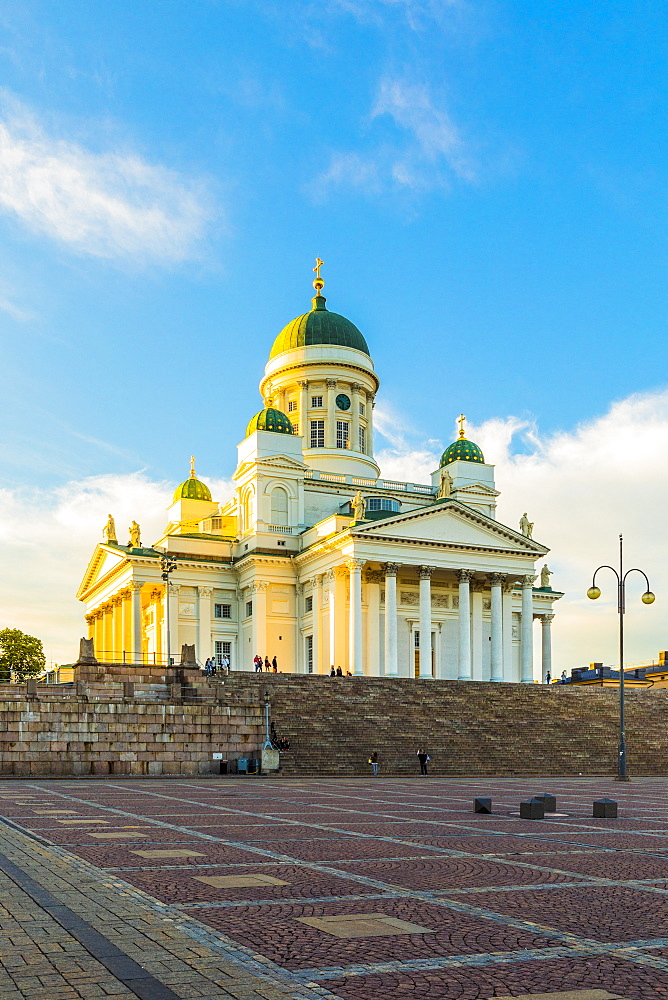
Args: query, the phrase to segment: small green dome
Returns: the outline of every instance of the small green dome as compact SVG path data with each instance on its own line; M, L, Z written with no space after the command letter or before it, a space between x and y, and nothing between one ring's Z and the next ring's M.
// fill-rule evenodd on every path
M480 448L474 443L465 438L460 437L445 450L441 458L440 465L441 468L457 460L480 463L484 463L484 457Z
M356 326L345 317L327 310L325 297L319 294L312 299L313 306L311 311L294 319L284 327L275 340L270 353L270 358L289 350L305 346L328 345L351 348L371 356L365 339Z
M175 490L173 499L175 502L182 499L212 501L211 493L208 487L192 475Z
M246 429L246 438L256 430L270 431L285 434L295 434L294 429L288 417L281 411L272 407L268 407L257 413L249 422Z

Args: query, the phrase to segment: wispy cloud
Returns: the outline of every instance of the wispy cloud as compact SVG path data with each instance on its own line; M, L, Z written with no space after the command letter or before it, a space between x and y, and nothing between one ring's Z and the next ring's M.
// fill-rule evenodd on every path
M12 217L32 232L48 237L76 253L113 260L172 264L198 255L208 222L213 213L212 201L203 182L193 180L163 166L150 163L135 153L119 149L96 153L77 143L47 134L33 114L4 93L0 105L0 211Z
M31 311L18 306L7 297L0 295L0 310L19 322L28 322L35 319L35 313Z
M660 602L668 596L668 566L661 549L668 475L662 456L668 451L668 390L632 396L612 405L607 413L572 430L544 436L533 422L513 416L490 420L478 426L467 424L467 435L480 445L487 461L495 465L496 486L501 492L497 513L499 520L515 528L525 509L535 524L534 537L552 549L548 557L554 587L565 591L567 596L557 604L554 627L555 663L560 670L593 661L616 662L616 586L611 574L601 582L604 596L594 605L584 596L596 566L615 561L618 533L625 534L629 565L640 565L648 574L658 602L649 609L639 602L642 582L627 606L628 660L654 657L658 650L666 648L666 625ZM390 420L382 416L379 427L387 443L376 455L384 476L422 482L438 465L441 451L450 441L425 441L393 413ZM457 435L453 424L451 441Z
M337 186L348 186L373 194L396 190L423 192L438 188L448 190L455 180L469 184L475 180L476 168L470 149L446 108L444 100L436 98L428 84L398 77L385 77L380 83L367 120L369 138L364 150L335 151L331 156L329 165L318 178L317 189L321 191Z

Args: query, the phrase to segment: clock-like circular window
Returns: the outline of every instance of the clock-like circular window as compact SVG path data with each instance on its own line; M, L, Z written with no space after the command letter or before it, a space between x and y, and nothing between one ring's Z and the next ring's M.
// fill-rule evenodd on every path
M351 405L350 398L345 394L338 394L335 401L337 408L344 411L349 409Z

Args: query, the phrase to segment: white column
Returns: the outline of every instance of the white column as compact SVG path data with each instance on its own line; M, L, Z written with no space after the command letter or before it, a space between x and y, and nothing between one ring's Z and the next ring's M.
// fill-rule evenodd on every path
M366 454L373 457L373 408L375 405L375 400L372 394L367 392L366 399L367 399L366 412L367 425L366 438Z
M397 676L398 672L397 653L397 602L396 579L400 564L390 563L385 563L385 674L389 676Z
M434 651L435 667L435 678L444 678L444 673L442 661L442 651L443 647L442 636L442 629L443 623L436 623L435 634L435 647Z
M137 663L142 662L142 628L141 595L142 583L134 581L130 583L131 599L131 624L132 646L131 651L132 659Z
M334 570L329 570L326 575L327 587L328 615L329 619L328 623L329 629L328 656L330 667L332 666L336 669L337 663L335 662L336 656L336 599L335 576ZM329 668L323 672L329 673Z
M522 604L521 627L521 683L533 683L533 584L535 580L535 575L527 575L522 578Z
M475 579L471 584L471 603L472 665L472 678L478 681L482 680L483 674L482 625L483 591L483 582Z
M211 604L212 588L198 586L198 613L197 660L202 666L212 654L211 641L212 611ZM175 630L170 608L170 629L172 637L172 651L180 653L180 648L175 641Z
M351 418L351 439L349 447L353 451L360 452L359 441L360 415L359 411L360 393L363 387L357 383L353 383L351 387L351 407L352 411Z
M473 570L463 569L458 571L459 585L459 667L458 680L471 680L471 632L470 609L470 581L473 575Z
M358 559L350 559L346 564L349 571L350 579L349 633L349 668L354 675L363 675L362 607L361 588L361 572L366 560Z
M313 652L313 672L318 673L323 672L323 659L321 651L321 632L320 625L321 621L322 575L317 575L311 579L312 591L312 630Z
M435 567L425 565L418 567L419 585L419 617L420 651L419 670L420 678L432 678L432 662L431 639L432 626L431 605L431 587L430 583Z
M554 614L541 614L542 636L542 681L545 682L548 673L552 676L551 647L551 625L554 618Z
M503 633L502 586L506 577L502 574L490 574L489 579L491 593L491 681L502 681L504 677L503 664Z
M336 410L335 399L337 383L335 379L326 379L327 399L327 407L325 423L325 447L333 450L336 446Z
M171 653L173 659L176 664L180 663L181 655L181 650L179 630L179 597L180 585L170 583L169 592L169 599ZM208 594L211 594L211 589Z
M310 429L308 423L308 381L299 381L298 384L300 390L299 401L298 421L299 427L299 432L304 438L305 446L310 448Z
M503 587L502 605L503 611L503 679L506 681L514 681L517 679L514 672L513 637L513 591L515 584L513 580L507 580Z
M238 636L230 636L230 671L243 668L239 661L239 645Z
M254 649L253 656L257 653L264 659L268 654L266 636L266 605L268 582L255 582L252 588L252 623L253 645Z
M383 577L380 573L367 571L366 576L367 610L367 673L373 676L380 676L380 585Z
M298 673L304 673L306 669L304 641L302 637L301 624L302 624L303 592L303 587L300 582L296 582L295 587L295 620L294 641L293 672Z

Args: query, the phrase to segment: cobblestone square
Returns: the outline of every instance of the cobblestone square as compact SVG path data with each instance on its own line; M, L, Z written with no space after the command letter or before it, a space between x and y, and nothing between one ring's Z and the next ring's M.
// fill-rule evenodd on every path
M0 915L3 931L0 959L0 1000L83 997L237 998L241 1000L381 1000L489 1000L502 997L619 997L630 1000L668 996L668 780L640 778L624 786L607 779L552 779L544 790L557 796L559 814L536 822L516 817L519 801L541 791L541 782L520 780L410 779L113 779L0 781ZM594 820L591 803L604 796L619 800L619 820ZM473 814L473 799L481 794L493 797L492 815ZM95 842L95 833L119 837Z

